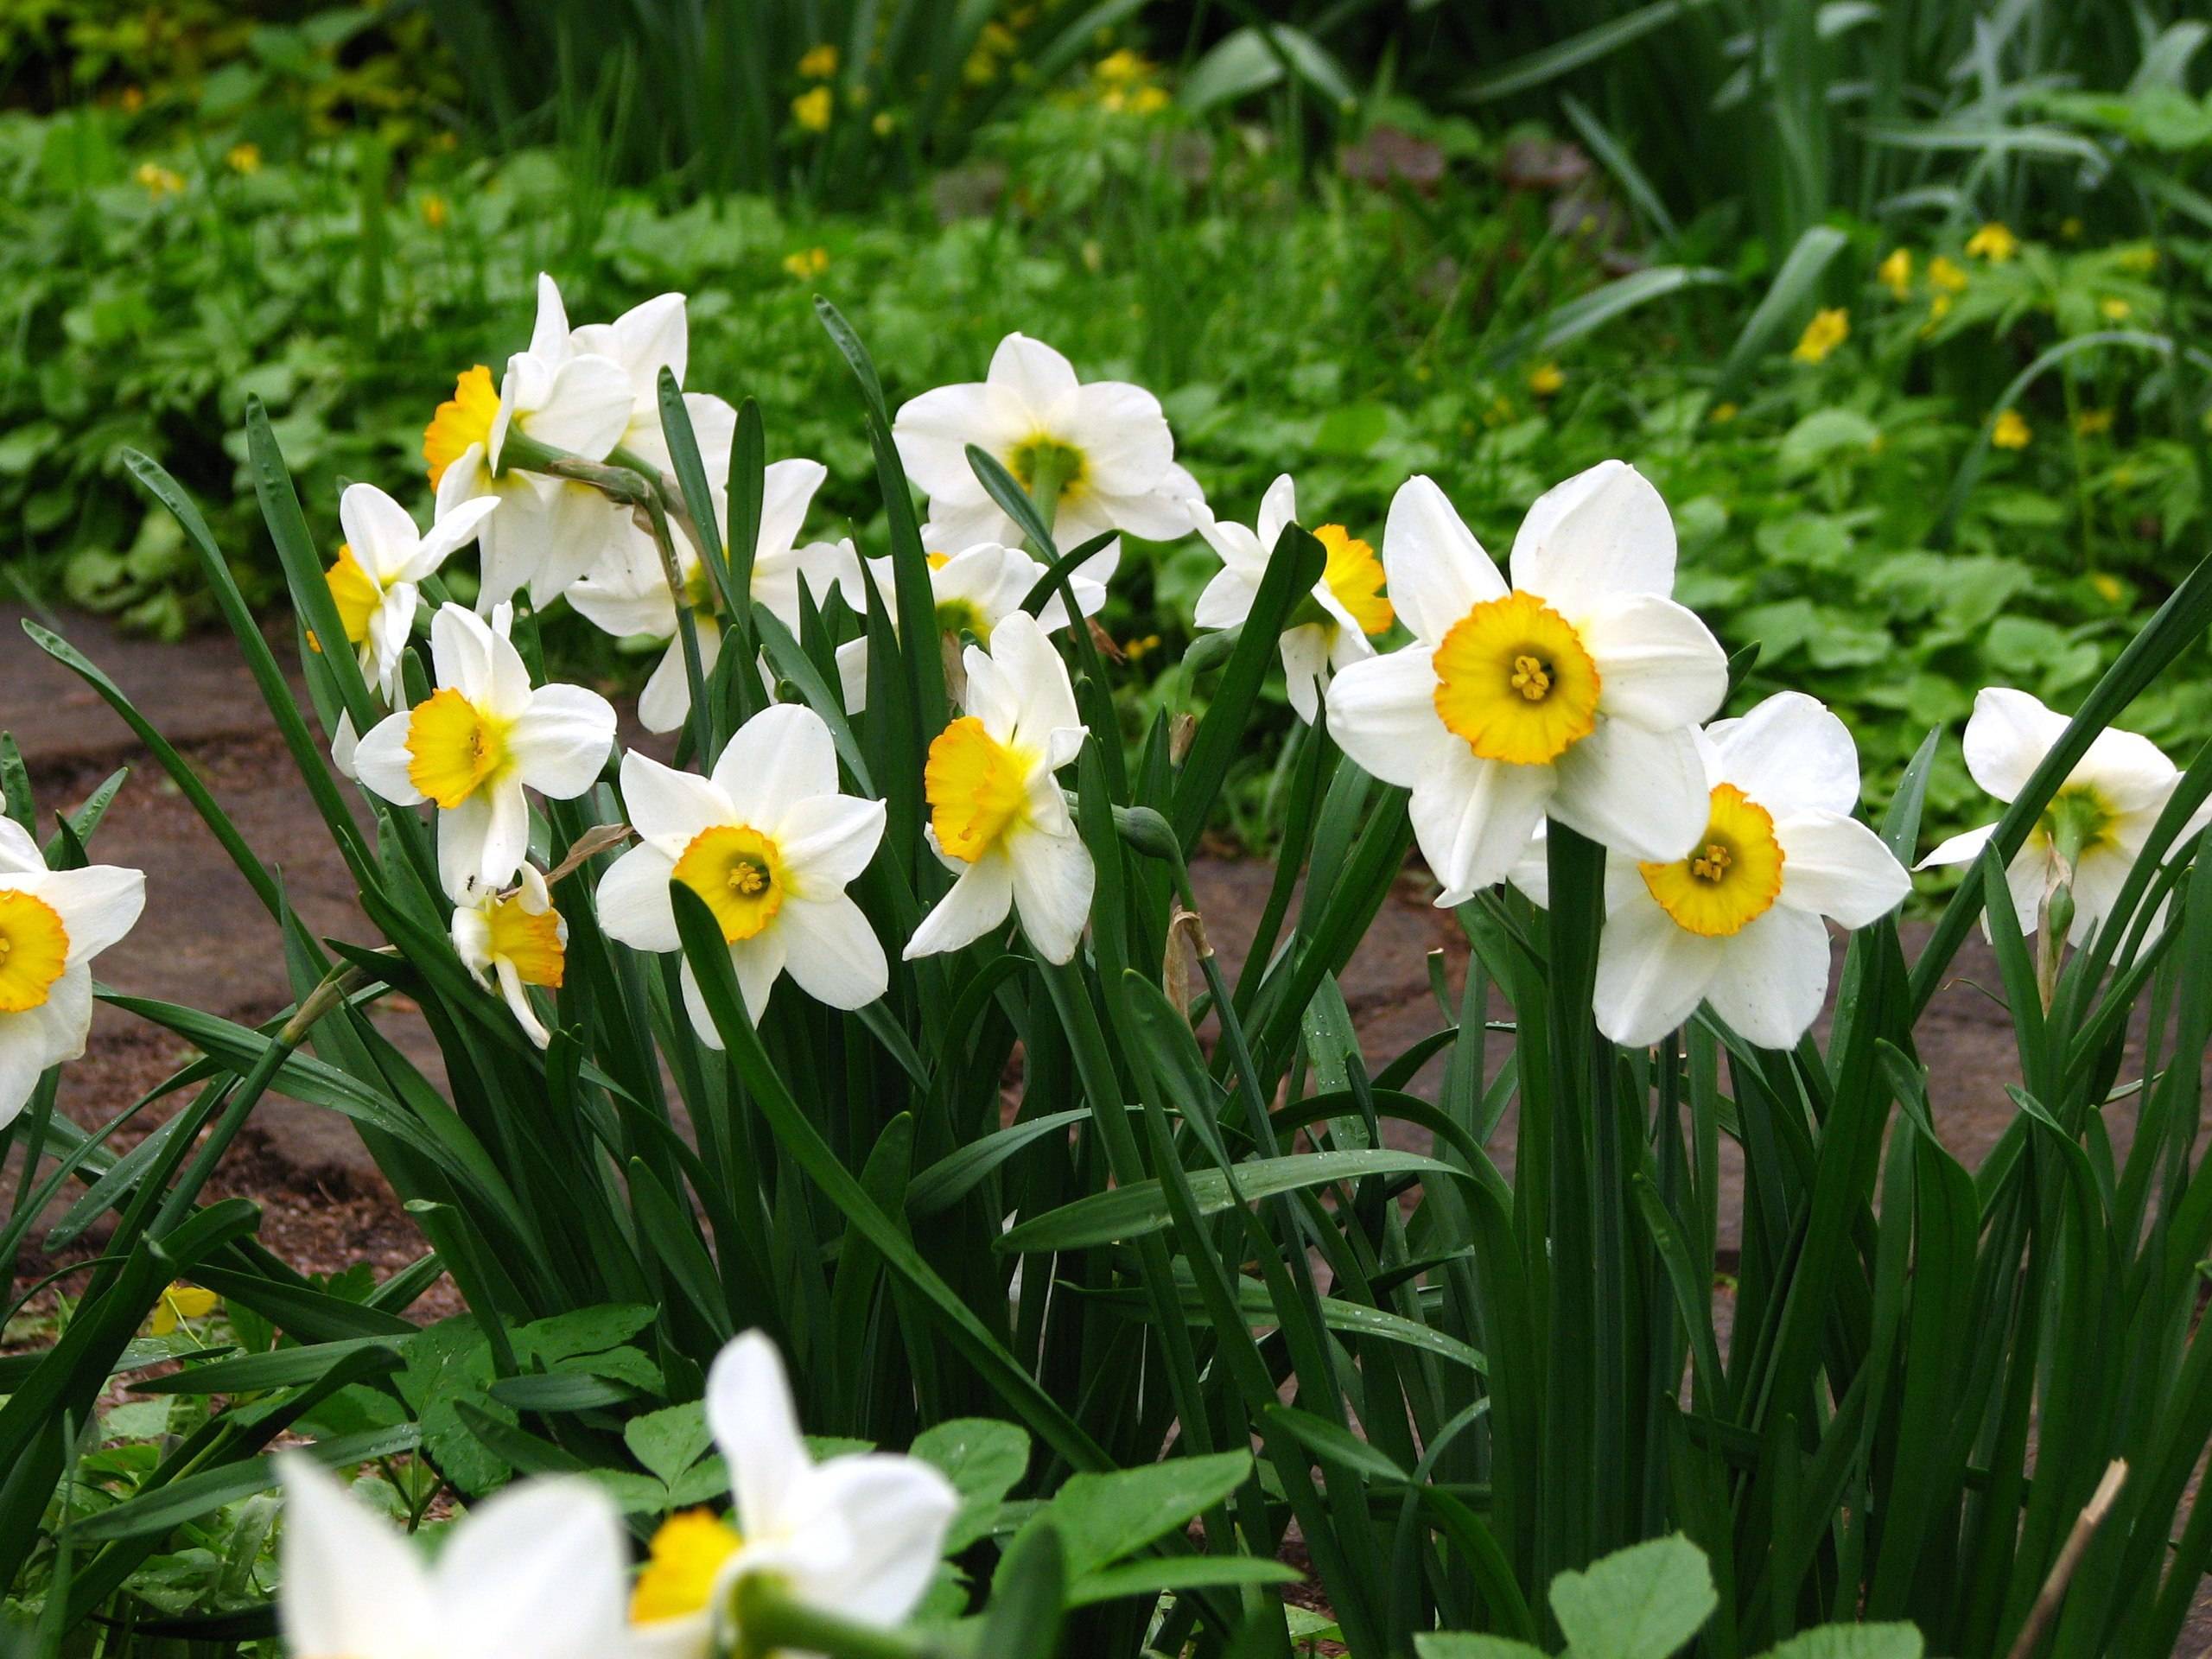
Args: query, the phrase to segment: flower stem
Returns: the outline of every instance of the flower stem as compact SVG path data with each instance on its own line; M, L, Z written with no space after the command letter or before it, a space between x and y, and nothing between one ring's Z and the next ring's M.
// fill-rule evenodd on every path
M755 1574L741 1580L735 1592L738 1635L734 1652L736 1659L766 1659L782 1650L793 1649L825 1655L830 1659L936 1659L942 1650L933 1643L899 1631L861 1624L789 1598L772 1579Z
M1057 445L1040 444L1038 448L1029 486L1029 495L1048 534L1055 529L1058 505L1066 480L1073 470L1073 459ZM1040 555L1049 556L1051 550L1039 549Z

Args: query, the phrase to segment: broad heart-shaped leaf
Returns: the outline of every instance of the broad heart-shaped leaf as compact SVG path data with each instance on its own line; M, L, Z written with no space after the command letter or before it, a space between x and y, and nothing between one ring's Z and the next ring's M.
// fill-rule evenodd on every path
M623 1427L623 1439L641 1465L663 1481L672 1484L712 1446L712 1435L705 1422L702 1402L687 1402L631 1419Z
M1418 1633L1413 1639L1418 1659L1541 1659L1541 1649L1510 1638L1481 1633L1454 1631Z
M1548 1597L1573 1659L1667 1659L1694 1637L1718 1602L1704 1554L1680 1534L1626 1548L1594 1562L1586 1572L1564 1572L1553 1580Z
M1224 1500L1246 1478L1252 1465L1249 1453L1239 1451L1192 1457L1177 1457L1156 1465L1105 1473L1084 1473L1070 1478L1041 1516L1058 1530L1065 1548L1065 1565L1072 1580L1124 1557L1181 1527L1205 1510Z
M1027 1471L1031 1448L1030 1435L1016 1424L991 1419L960 1419L937 1425L914 1439L912 1454L934 1465L947 1476L963 1500L945 1544L944 1554L956 1555L988 1531L1002 1499Z
M1910 1623L1826 1625L1800 1633L1773 1648L1763 1659L1921 1659L1924 1644L1921 1631Z
M514 1329L511 1338L518 1357L540 1359L550 1365L572 1357L602 1352L614 1348L652 1324L658 1316L656 1309L640 1305L603 1305L547 1318Z

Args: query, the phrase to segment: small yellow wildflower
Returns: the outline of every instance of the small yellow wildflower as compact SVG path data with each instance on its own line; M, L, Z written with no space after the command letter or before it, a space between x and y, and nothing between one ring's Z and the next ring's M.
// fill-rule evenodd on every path
M2146 243L2130 246L2121 251L2117 263L2121 270L2133 275L2146 275L2156 269L2159 260L2158 249Z
M1921 331L1923 335L1930 334L1948 315L1953 305L1953 296L1947 293L1938 292L1932 296L1928 317Z
M2132 315L2132 305L2126 299L2116 296L2107 296L2099 302L2099 311L2106 320L2117 322L2123 321Z
M1991 221L1983 225L1967 242L1965 251L1968 257L1983 258L1993 264L2000 264L2007 262L2017 254L2019 245L2018 238L2001 222Z
M185 179L175 171L151 162L141 163L135 172L134 178L156 201L167 195L180 194L187 188Z
M249 142L243 142L232 147L226 153L226 162L232 170L242 175L250 175L258 171L262 164L262 155L257 145Z
M1733 421L1740 412L1738 404L1732 401L1717 404L1711 410L1707 418L1713 424L1726 424Z
M2125 588L2119 579L2108 572L2095 572L2090 577L2092 587L2107 602L2117 604L2124 598Z
M1962 290L1968 285L1969 276L1965 269L1947 257L1939 255L1931 259L1929 269L1929 280L1931 287L1941 293L1954 294Z
M897 123L894 118L888 111L880 111L872 118L871 129L876 137L884 137L890 136L895 130Z
M1154 114L1167 106L1171 99L1166 89L1155 85L1147 85L1138 88L1130 95L1129 106L1131 112L1141 116Z
M1122 647L1123 655L1132 662L1138 660L1160 646L1161 643L1160 636L1155 633L1128 640Z
M205 1318L220 1306L220 1299L213 1292L177 1281L166 1287L147 1325L147 1333L156 1338L174 1333L184 1321Z
M1909 250L1901 247L1893 251L1881 262L1877 270L1877 277L1891 293L1896 299L1902 301L1910 296L1913 266L1912 255Z
M791 106L793 117L802 130L817 134L829 130L834 113L834 95L827 86L818 86L793 99Z
M125 112L135 114L143 107L146 100L143 89L133 84L124 88L119 96L119 105Z
M2061 222L2060 233L2063 238L2070 241L2079 239L2084 227L2082 220L2078 216L2069 216Z
M438 194L429 194L423 198L420 206L421 215L426 226L432 230L441 230L449 222L450 210L447 200Z
M1826 308L1817 312L1807 326L1792 353L1797 360L1809 364L1820 364L1849 337L1848 311L1841 308Z
M1545 362L1532 368L1527 378L1528 389L1537 398L1548 398L1558 393L1565 385L1566 376L1555 363Z
M826 248L816 246L794 251L783 257L782 267L789 274L798 280L807 280L822 273L830 262Z
M2113 424L2114 411L2111 410L2085 409L2077 413L2074 421L2074 429L2077 435L2087 437L2099 435L2109 431Z
M1997 448L2015 451L2025 448L2032 439L2031 429L2016 410L2008 408L1999 414L1991 434L1991 442Z
M1154 67L1139 54L1124 47L1110 54L1095 64L1093 73L1096 79L1109 85L1128 85L1150 79Z
M833 43L823 43L815 46L804 54L798 63L798 73L803 77L812 79L828 79L836 75L840 63L840 49Z

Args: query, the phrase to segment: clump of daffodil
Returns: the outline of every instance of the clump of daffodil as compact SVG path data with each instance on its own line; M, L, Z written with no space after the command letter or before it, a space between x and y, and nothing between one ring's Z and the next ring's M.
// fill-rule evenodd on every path
M1808 364L1820 364L1847 339L1850 332L1848 311L1842 308L1826 308L1819 310L1807 325L1791 354L1796 360Z
M1370 543L1352 537L1343 525L1330 524L1313 531L1325 550L1325 570L1281 636L1279 645L1289 699L1301 720L1315 721L1331 674L1376 654L1371 639L1389 632L1395 613L1383 593L1385 571ZM1297 516L1294 480L1287 474L1275 480L1262 499L1255 528L1217 521L1202 504L1196 510L1198 531L1224 563L1197 601L1193 621L1201 628L1221 629L1241 626L1249 613L1280 537Z
M2025 448L2032 440L2032 429L2016 409L2008 407L1999 414L1991 432L1990 441L1996 448L2015 451Z
M419 606L419 583L433 575L452 554L478 537L483 523L501 504L495 495L461 503L437 520L427 535L418 531L412 518L397 500L372 484L353 483L340 495L340 518L346 539L325 575L348 643L355 648L361 670L381 690L388 702L397 699L400 664Z
M1677 549L1672 520L1656 490L1630 466L1611 460L1565 481L1534 503L1513 544L1510 586L1431 479L1415 476L1396 493L1385 525L1383 558L1395 613L1415 636L1412 645L1343 669L1328 689L1329 728L1348 756L1377 778L1408 789L1415 836L1451 906L1504 878L1547 816L1633 859L1675 858L1707 821L1708 791L1694 728L1716 711L1726 686L1726 658L1700 619L1671 599Z
M137 870L104 865L49 871L37 842L14 820L0 817L0 1128L16 1119L47 1069L84 1054L93 1007L90 961L126 935L144 909L144 876Z
M541 1049L549 1046L551 1036L539 1018L528 987L557 990L563 982L568 925L552 905L544 876L525 862L518 887L509 892L487 891L478 900L456 906L449 929L457 955L481 986L497 989L531 1041Z
M826 85L818 85L795 97L791 103L791 117L804 131L817 134L828 131L834 116L835 97L831 88Z
M1048 963L1065 963L1073 957L1089 914L1096 872L1054 776L1077 754L1084 736L1066 666L1036 620L1018 611L995 628L989 649L967 648L965 709L930 745L924 774L931 846L958 879L920 924L903 951L907 960L961 948L1001 925L1014 910L1032 945Z
M1894 250L1882 260L1877 269L1877 278L1899 302L1910 297L1912 284L1913 257L1908 249L1900 247Z
M1980 257L1993 264L2003 264L2016 256L2020 246L2019 239L2006 226L1998 221L1990 221L1981 226L1968 239L1964 251L1969 257Z

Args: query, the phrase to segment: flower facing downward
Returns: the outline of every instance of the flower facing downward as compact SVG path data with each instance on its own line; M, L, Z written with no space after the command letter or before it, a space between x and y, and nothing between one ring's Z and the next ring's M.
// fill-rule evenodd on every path
M889 1629L909 1617L936 1576L959 1497L948 1479L931 1465L910 1456L869 1452L842 1455L816 1464L804 1444L780 1356L768 1338L756 1330L741 1334L724 1348L710 1369L705 1402L707 1422L730 1470L735 1507L728 1522L698 1511L674 1516L658 1529L632 1596L631 1615L639 1649L675 1659L707 1655L719 1632L725 1643L734 1639L730 1592L747 1577L772 1578L784 1596L861 1624Z
M420 534L408 512L386 493L365 482L350 485L340 498L340 516L346 539L326 575L348 641L356 649L362 671L374 681L388 702L397 699L400 662L419 604L418 583L436 571L451 554L471 541L500 503L495 495L464 502L440 518L427 535Z
M1416 476L1397 492L1386 524L1383 556L1396 613L1415 635L1411 646L1343 668L1328 688L1330 728L1349 757L1381 779L1408 788L1414 832L1450 906L1504 878L1546 815L1632 859L1674 857L1707 820L1708 792L1693 728L1714 711L1726 690L1726 658L1700 620L1669 598L1676 563L1673 524L1656 489L1629 465L1609 461L1555 487L1533 505L1514 543L1510 588L1431 480Z
M567 925L552 905L543 875L533 867L524 864L519 887L511 893L487 892L475 902L456 907L450 929L457 954L479 983L490 989L493 983L532 1042L544 1049L551 1039L531 1002L527 986L559 989L563 981Z
M432 648L437 690L412 709L394 713L361 736L352 755L353 771L368 789L395 805L413 805L427 799L437 804L440 874L448 895L464 905L508 884L523 862L530 831L525 786L553 798L572 798L592 787L613 746L616 715L603 696L582 687L558 683L534 689L520 657L506 636L504 607L491 625L457 605L447 604L432 620Z
M302 1453L279 1453L285 1498L280 1553L279 1622L288 1652L316 1659L473 1659L481 1655L528 1655L532 1659L607 1659L624 1651L630 1639L623 1616L627 1554L613 1504L584 1479L523 1480L476 1507L453 1528L435 1562L428 1562L404 1535L353 1497L338 1480Z
M1290 701L1301 719L1313 723L1332 672L1376 655L1370 637L1389 632L1395 613L1382 593L1384 569L1369 543L1351 537L1342 525L1324 524L1313 532L1327 555L1322 575L1281 636L1280 649ZM1255 528L1217 521L1203 503L1193 505L1197 530L1223 561L1223 567L1198 597L1193 620L1201 628L1230 628L1248 618L1281 533L1296 517L1294 480L1287 474L1278 477L1262 498Z
M931 517L951 546L1019 543L1020 533L977 480L964 450L972 443L996 458L1026 490L1057 494L1057 513L1047 518L1056 543L1067 550L1109 530L1166 540L1188 533L1193 522L1189 503L1201 494L1188 473L1173 462L1173 441L1157 397L1134 385L1118 382L1078 383L1069 360L1048 346L1015 333L1000 343L985 381L937 388L904 404L895 419L893 436L908 475L929 497Z
M1648 1046L1683 1023L1702 1001L1750 1042L1771 1049L1793 1046L1821 1013L1831 962L1824 916L1851 928L1865 927L1903 902L1910 878L1879 838L1853 817L1860 780L1855 745L1843 722L1812 697L1786 692L1766 699L1742 718L1713 723L1700 745L1709 790L1707 823L1676 858L1638 862L1609 861L1594 1001L1597 1024L1616 1043ZM1541 842L1514 872L1515 884L1542 900L1548 886Z
M2086 945L2111 913L2124 883L2180 779L2179 770L2152 742L2138 734L2108 728L2095 736L2008 866L2007 875L2019 925L2031 937L2037 931L2043 907L2063 883L2070 888L2074 917L2067 937ZM2012 800L2070 722L2028 694L2004 687L1980 690L1963 737L1967 768L1977 785L2001 802ZM1969 863L1978 859L1997 826L1993 823L1951 837L1923 858L1918 868ZM2184 837L2212 821L2212 804L2200 810L2181 831Z
M126 935L143 911L144 880L142 872L108 865L48 871L36 842L12 819L0 818L0 1128L19 1116L46 1069L83 1055L92 1016L91 959Z
M609 868L596 893L600 923L609 936L636 949L658 952L681 949L671 884L680 881L703 899L720 925L748 1015L757 1022L779 976L787 970L806 994L835 1008L858 1009L882 995L888 983L887 959L868 920L844 890L874 857L886 823L885 804L841 793L833 740L821 717L800 704L773 705L750 719L729 741L709 778L677 771L632 752L623 759L621 792L640 842ZM687 1009L702 1039L719 1047L715 1026L687 962L680 977Z
M931 743L924 776L931 844L959 879L920 925L903 952L908 959L962 948L1001 924L1014 908L1032 944L1046 961L1062 964L1072 958L1089 914L1096 872L1053 775L1077 756L1084 737L1066 667L1034 619L1016 612L995 628L989 651L968 647L966 711Z

